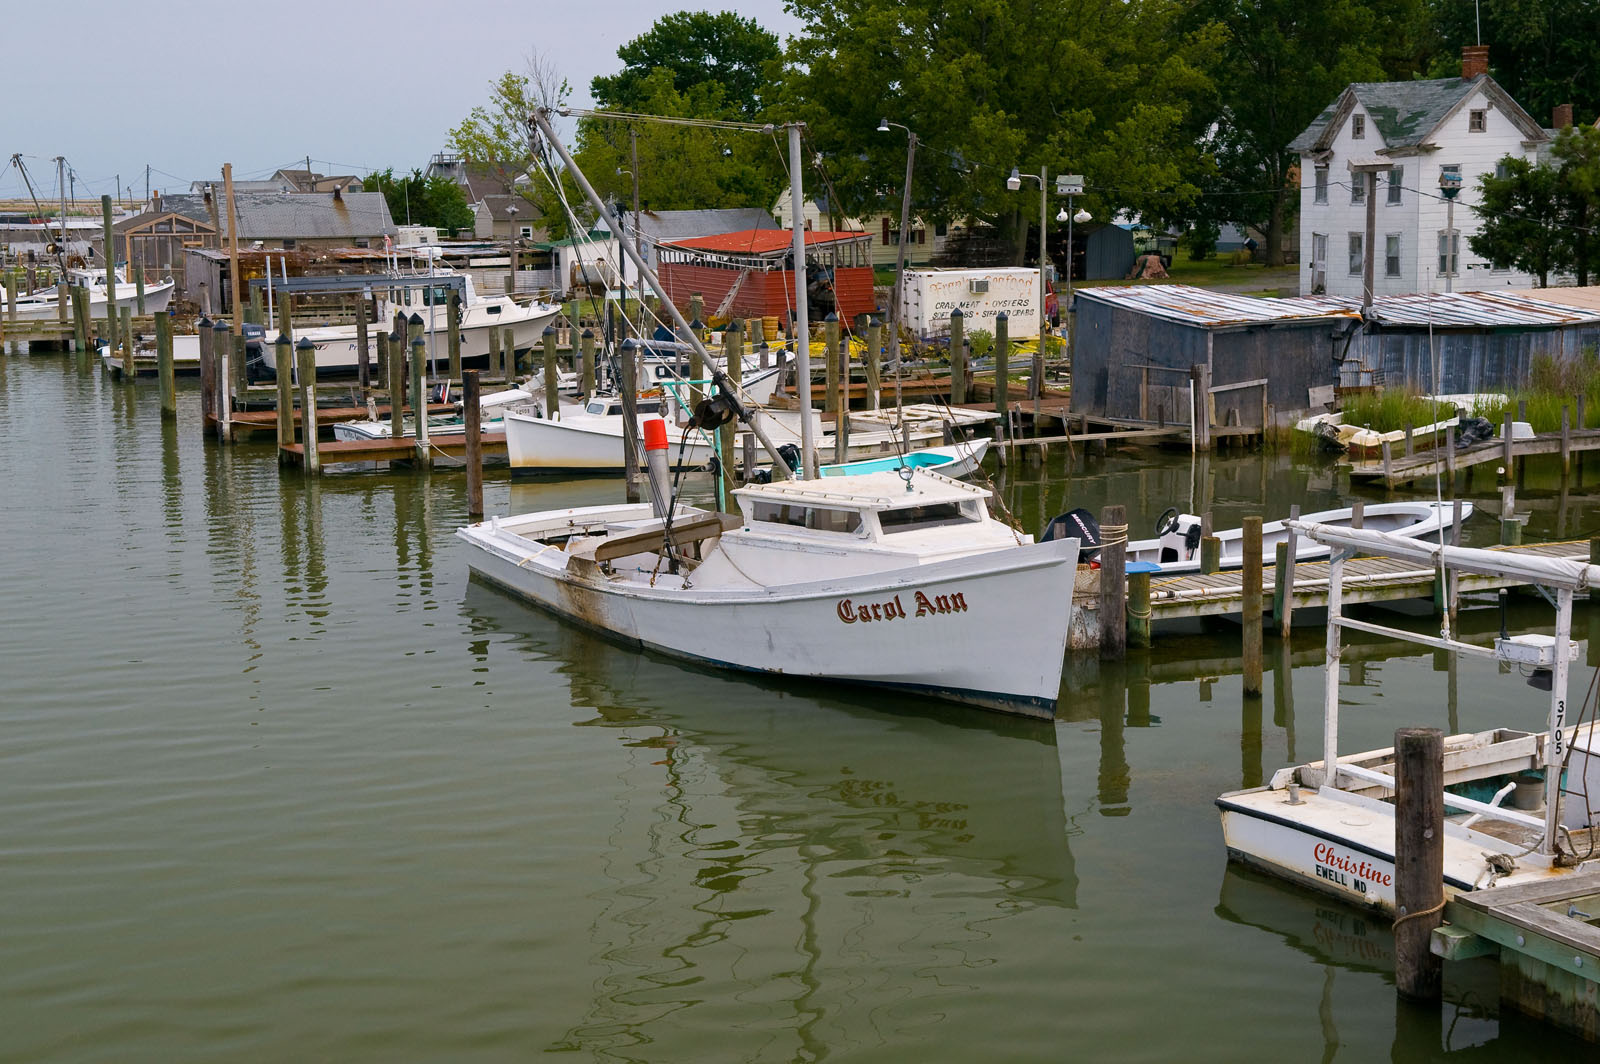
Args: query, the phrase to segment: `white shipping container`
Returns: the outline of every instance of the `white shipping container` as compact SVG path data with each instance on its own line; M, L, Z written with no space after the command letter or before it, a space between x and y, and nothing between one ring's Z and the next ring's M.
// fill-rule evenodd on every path
M1013 338L1036 338L1039 333L1040 283L1037 269L1017 267L971 269L913 269L906 272L901 320L919 337L924 339L948 335L950 312L958 306L964 315L966 331L980 329L993 333L997 315L1003 311L1008 315L1008 333Z

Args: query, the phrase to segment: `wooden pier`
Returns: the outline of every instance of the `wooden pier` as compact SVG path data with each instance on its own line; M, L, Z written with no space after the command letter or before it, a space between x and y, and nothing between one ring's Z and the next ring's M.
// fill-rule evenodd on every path
M1231 570L1208 575L1196 574L1166 577L1151 573L1150 588L1151 621L1241 614L1245 590L1242 570ZM1436 598L1437 570L1387 558L1356 558L1345 563L1343 579L1345 603L1364 603ZM1298 562L1293 567L1293 581L1286 609L1325 607L1328 602L1328 561ZM1586 540L1489 548L1551 558L1590 561L1590 543ZM1457 594L1522 585L1524 581L1458 574ZM1276 564L1263 566L1262 593L1270 602L1276 600Z
M415 437L392 437L374 440L320 442L315 449L322 467L340 463L383 462L411 462L418 456ZM463 433L444 437L431 437L428 442L429 454L465 460L467 452L466 438ZM486 433L481 436L482 455L504 455L508 452L505 433ZM280 460L286 465L299 466L305 462L305 449L303 443L285 444L280 449Z
M1600 1041L1600 873L1575 873L1543 882L1460 893L1446 903L1444 913L1447 924L1434 930L1430 950L1449 961L1498 954L1501 998L1507 1005L1592 1041Z
M1457 470L1495 462L1505 464L1522 458L1544 455L1561 456L1564 466L1571 455L1600 450L1600 429L1581 429L1535 435L1531 438L1513 439L1509 448L1499 439L1489 440L1467 449L1432 447L1417 453L1356 462L1350 465L1350 476L1353 481L1379 482L1387 489L1415 481L1449 476Z
M278 418L276 410L235 410L229 418L235 438L243 438L258 434L271 434L277 431ZM315 408L315 421L320 431L336 423L357 420L366 420L369 416L368 408L357 406L319 406ZM431 403L428 407L429 415L453 412L457 406L451 403ZM384 420L390 419L391 411L388 402L375 405L377 419ZM299 429L302 419L302 408L295 404L292 415L294 425ZM215 416L208 411L205 416L207 431L215 431ZM413 409L408 405L402 408L403 415L410 416Z

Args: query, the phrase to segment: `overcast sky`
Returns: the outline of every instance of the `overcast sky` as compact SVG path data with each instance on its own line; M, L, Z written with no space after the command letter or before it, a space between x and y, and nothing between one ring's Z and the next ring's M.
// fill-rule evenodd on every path
M191 180L218 175L223 162L232 162L236 178L263 178L279 167L304 166L329 174L421 167L443 146L448 130L488 97L489 82L507 69L521 70L532 48L550 58L572 85L574 104L587 104L590 78L621 68L615 51L666 13L682 9L736 10L786 39L799 25L778 0L678 4L668 0L476 0L469 4L428 0L275 0L269 3L165 1L140 6L97 0L44 3L16 1L0 17L7 43L6 81L13 89L0 124L0 164L20 152L42 195L54 199L56 155L63 155L76 174L78 197L112 192L117 178L142 198L147 164L153 189L186 192ZM26 194L14 167L0 175L0 199Z

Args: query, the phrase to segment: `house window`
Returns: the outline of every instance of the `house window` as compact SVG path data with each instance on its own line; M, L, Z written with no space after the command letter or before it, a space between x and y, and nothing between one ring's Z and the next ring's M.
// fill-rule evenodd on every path
M1327 234L1313 233L1312 238L1312 264L1314 270L1325 270L1327 255Z
M531 239L533 235L533 227L529 225L519 227L519 237L525 239Z
M1365 202L1368 177L1366 173L1353 173L1351 177L1351 204L1361 204Z
M1509 175L1508 157L1503 157L1496 162L1494 174L1495 178L1499 180L1505 180Z
M1314 203L1325 205L1328 201L1328 182L1329 168L1325 165L1315 167Z
M1478 133L1485 132L1486 128L1486 110L1480 109L1469 110L1469 132Z
M1348 237L1349 260L1348 271L1351 276L1359 276L1363 275L1364 257L1364 234L1356 232L1349 232Z
M1387 234L1385 245L1385 276L1390 277L1401 277L1401 234Z
M1356 114L1352 116L1351 135L1353 139L1364 139L1365 129L1365 116L1360 114Z
M363 237L354 239L354 246L358 248L370 248L370 238L365 238Z
M1438 269L1440 276L1453 276L1457 274L1459 254L1459 232L1454 230L1440 230L1438 234Z
M888 216L884 216L881 220L881 240L884 245L890 244L891 239L891 222Z
M294 239L285 239L281 241L282 248L285 250L291 250L295 249L297 241Z
M1402 194L1404 167L1393 167L1388 172L1388 191L1387 204L1392 205L1398 205L1402 203Z
M936 223L934 234L936 238L945 238L948 233L948 227L947 223Z

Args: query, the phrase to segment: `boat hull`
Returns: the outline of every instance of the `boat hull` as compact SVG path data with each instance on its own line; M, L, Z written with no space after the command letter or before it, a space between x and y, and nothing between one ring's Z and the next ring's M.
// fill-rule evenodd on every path
M526 550L496 536L491 523L463 528L458 534L478 548L468 562L474 574L533 605L622 642L704 664L750 672L860 684L1046 719L1053 718L1059 692L1077 556L1075 540L1022 546L981 555L839 580L748 591L694 591L681 576L662 577L654 588L616 590L603 578L573 575L559 549Z
M22 299L18 301L16 317L19 322L58 321L58 306L56 297L52 295L37 299ZM147 286L144 298L144 314L149 315L166 309L175 290L175 282L169 278ZM139 313L137 289L132 282L118 281L116 305L118 309L128 308L135 314ZM91 322L105 317L106 295L103 289L90 289L88 309ZM68 320L71 321L71 306L69 302L67 309Z
M516 350L531 349L541 337L544 330L560 313L560 307L528 307L519 315L505 314L493 321L463 326L460 331L462 365L467 368L487 368L490 354L490 333L495 330L512 329ZM359 372L356 327L352 325L305 330L296 334L295 340L309 339L314 347L318 377L356 376ZM275 359L270 348L264 348L262 362L251 362L251 376L253 380L276 381ZM447 371L449 362L444 323L440 321L436 326L433 355L436 366L442 371ZM369 327L370 365L375 365L378 324Z

